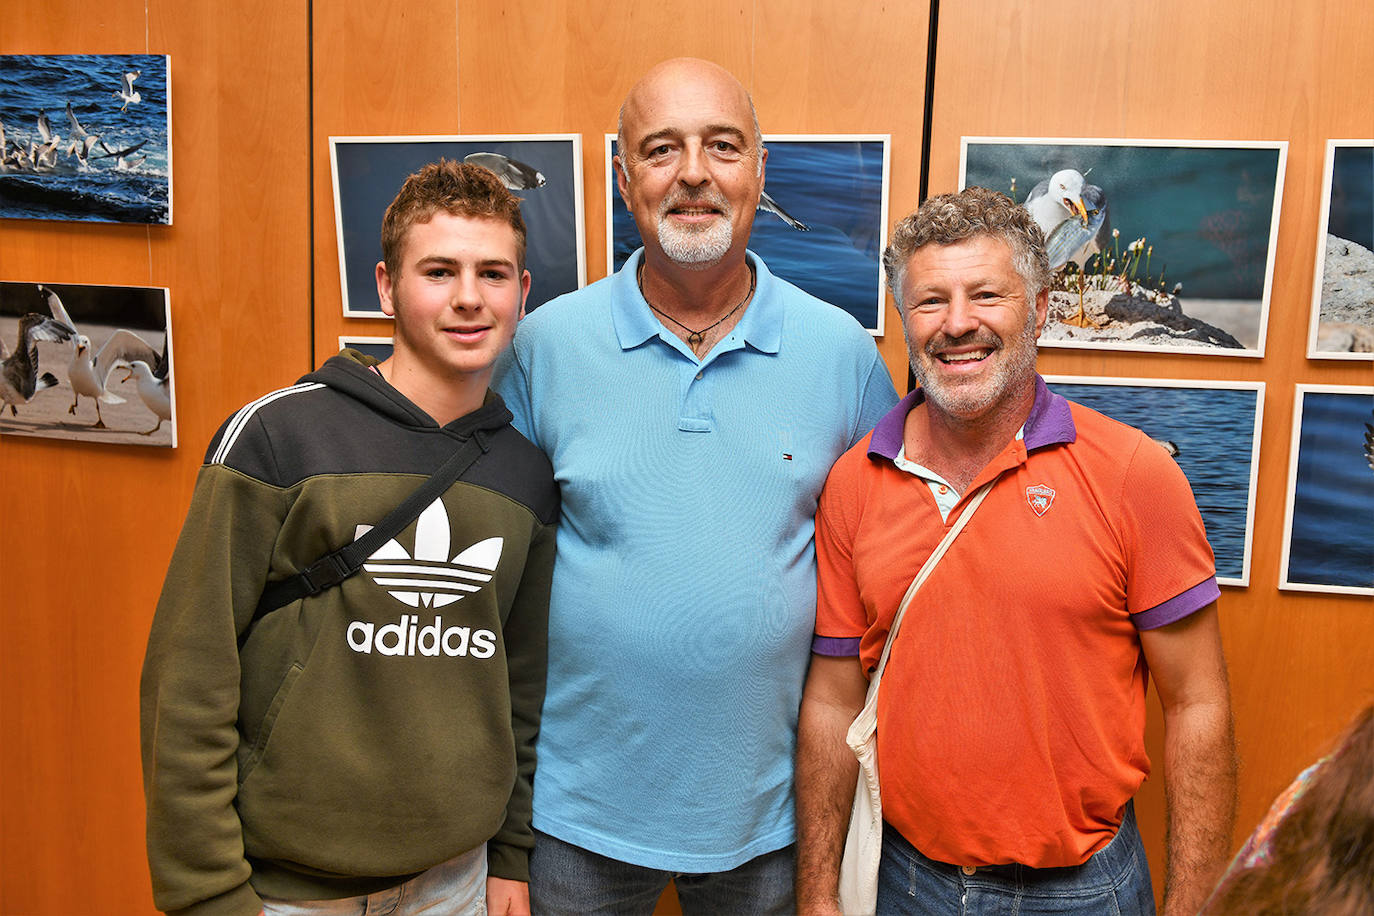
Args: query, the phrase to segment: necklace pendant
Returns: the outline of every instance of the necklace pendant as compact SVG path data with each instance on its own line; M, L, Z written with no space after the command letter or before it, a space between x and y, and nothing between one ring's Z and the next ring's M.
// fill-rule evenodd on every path
M689 334L687 340L690 347L696 347L701 345L705 339L702 333L694 331Z

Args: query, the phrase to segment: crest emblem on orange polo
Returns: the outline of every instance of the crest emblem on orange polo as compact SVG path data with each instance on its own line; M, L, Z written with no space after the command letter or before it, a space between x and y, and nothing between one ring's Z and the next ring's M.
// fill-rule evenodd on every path
M1052 505L1056 494L1054 489L1044 485L1035 485L1026 487L1026 495L1029 506L1038 517L1043 517Z

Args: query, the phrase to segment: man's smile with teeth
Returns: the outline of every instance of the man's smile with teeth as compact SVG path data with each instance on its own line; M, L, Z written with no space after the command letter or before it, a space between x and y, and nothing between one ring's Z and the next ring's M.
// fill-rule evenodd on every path
M992 349L988 349L956 354L942 354L937 357L944 363L975 361L984 359L992 353Z

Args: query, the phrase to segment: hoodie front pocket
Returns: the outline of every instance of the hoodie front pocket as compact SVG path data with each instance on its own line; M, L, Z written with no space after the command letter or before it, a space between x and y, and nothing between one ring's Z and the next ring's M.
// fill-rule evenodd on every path
M303 671L303 666L299 663L293 663L284 676L257 731L257 736L247 757L239 768L238 782L241 787L261 759L274 729L278 717L295 683Z

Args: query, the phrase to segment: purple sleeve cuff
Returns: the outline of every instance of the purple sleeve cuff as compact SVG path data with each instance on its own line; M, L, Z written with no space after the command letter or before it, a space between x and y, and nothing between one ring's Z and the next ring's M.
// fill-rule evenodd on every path
M861 637L845 638L817 636L813 638L812 653L820 655L838 657L857 657L860 653Z
M1152 608L1132 615L1132 621L1138 630L1146 630L1161 627L1178 621L1215 602L1220 596L1219 586L1213 576L1173 598Z

